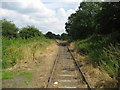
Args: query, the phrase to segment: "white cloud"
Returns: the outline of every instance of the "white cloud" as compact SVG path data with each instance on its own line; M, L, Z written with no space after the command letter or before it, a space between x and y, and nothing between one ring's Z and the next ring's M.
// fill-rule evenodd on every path
M81 0L57 0L59 1L67 3L79 3L83 1Z
M6 19L14 21L14 22L17 26L21 28L22 27L26 26L27 25L33 25L37 27L39 29L44 33L48 31L51 31L55 33L60 33L65 32L64 26L65 28L65 22L66 22L68 17L70 14L75 12L75 9L74 10L72 5L72 7L68 6L72 4L68 4L73 2L76 3L75 5L74 3L74 8L76 8L76 5L79 5L78 0L61 0L63 3L62 2L60 6L58 2L56 3L54 2L57 0L17 0L17 2L6 2L2 3L2 8L0 8L0 13L1 11L0 17L6 18ZM45 3L42 1L47 1L45 2L49 4L50 5L51 3L52 7L57 4L58 5L58 6L56 10L56 8L54 9L47 7ZM67 6L67 9L64 7ZM76 2L74 1L78 1Z

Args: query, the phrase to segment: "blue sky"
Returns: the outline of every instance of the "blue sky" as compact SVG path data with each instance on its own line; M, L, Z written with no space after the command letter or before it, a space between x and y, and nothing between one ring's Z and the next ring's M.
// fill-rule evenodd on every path
M57 34L61 34L61 33L65 32L65 23L67 20L68 16L70 16L70 14L74 13L77 9L80 4L81 0L2 0L5 2L2 2L2 7L0 9L1 12L0 17L5 18L5 19L13 21L16 25L20 28L24 27L28 25L33 25L37 28L44 33L48 32L46 31L51 31Z

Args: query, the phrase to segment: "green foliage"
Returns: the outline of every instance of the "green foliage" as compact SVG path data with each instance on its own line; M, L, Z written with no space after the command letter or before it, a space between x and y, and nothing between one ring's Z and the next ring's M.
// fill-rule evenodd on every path
M104 70L105 69L112 77L117 77L118 75L118 71L120 60L119 62L120 58L120 45L118 44L112 44L111 41L113 41L114 43L115 39L116 38L110 38L111 36L115 36L113 35L104 36L98 35L100 36L94 35L84 40L78 40L76 46L79 52L81 52L83 54L88 56L87 59L88 60L92 63L93 63L94 66L102 66Z
M18 51L20 44L19 42L22 40L18 40L18 41L15 39L10 39L10 40L6 38L3 37L2 40L2 51L3 49L2 54L2 67L5 68L13 66L16 64L17 59L21 57L21 54L17 54L19 53L19 49ZM21 44L22 44L22 43L21 42ZM15 45L16 45L16 46L15 47ZM11 47L12 46L14 47ZM18 47L18 48L17 49L17 47Z
M43 37L43 34L36 28L32 26L26 26L28 27L24 27L19 33L20 37L24 38L25 39L36 37Z
M68 21L67 23L66 21L66 27L65 25L66 31L69 34L73 40L82 39L84 39L94 34L98 34L105 35L115 32L118 32L119 34L119 36L117 37L120 37L120 26L119 28L120 22L120 14L117 12L120 12L120 3L115 3L111 2L107 3L93 2L82 2L80 5L79 9L75 12L77 13L71 14L71 16L69 16ZM116 39L119 41L120 41L120 39L119 38Z
M4 80L5 79L9 79L14 78L14 74L11 72L7 72L9 71L5 72L6 71L3 72L2 73L2 79Z
M45 36L48 38L52 39L56 39L55 38L56 35L51 32L47 32Z
M1 23L2 21L2 35L9 38L16 38L18 36L17 31L18 33L18 28L14 25L16 24L14 24L10 21L4 20L0 20Z
M36 28L32 26L28 26L23 28L23 29L19 31L19 34L18 32L18 28L10 21L5 20L1 20L0 22L2 23L2 31L3 29L2 35L3 33L2 42L2 47L1 46L0 49L2 48L2 64L3 69L8 68L13 66L21 60L24 59L26 59L26 57L33 58L33 54L35 54L38 50L42 50L47 44L48 43L49 43L53 40L46 39L42 33ZM17 36L19 35L20 37Z
M68 34L64 33L61 34L61 39L66 40L70 39L69 38Z
M96 24L94 18L95 20L95 15L96 15L100 8L99 4L101 3L95 3L91 2L93 3L88 3L82 2L80 5L79 9L75 12L77 13L72 14L68 19L68 22L66 23L66 27L65 27L67 32L72 38L72 39L76 40L77 39L83 39L93 34L94 32L95 27L96 29Z
M119 62L120 58L120 45L116 44L118 45L114 46L112 44L107 47L109 48L104 48L103 51L104 52L100 54L101 64L103 65L103 69L104 67L112 77L118 77L118 72L119 74L118 70L119 68L119 64L120 60Z
M49 31L45 34L46 38L55 39L61 39L61 37L58 33L57 35Z
M53 32L48 32L45 34L46 38L54 39L58 39L67 40L70 38L68 35L69 34L63 33L61 35L52 33Z
M25 77L26 81L31 81L33 77L33 72L24 72L10 71L3 71L2 74L2 80L10 79L15 78L21 76Z
M120 18L120 3L108 2L105 3L101 2L82 2L79 7L76 13L72 14L68 17L68 21L65 25L66 31L71 38L71 40L77 40L76 46L78 51L85 55L87 55L88 60L93 63L93 65L102 67L112 76L117 77L118 73L118 69L120 65L119 60L120 62L120 44L119 46L120 40Z
M106 34L104 35L111 33L116 32L120 33L120 26L119 28L120 22L120 12L119 14L120 10L120 3L110 2L112 3L102 3L101 6L102 10L99 12L98 13L96 16L96 21L99 26L98 33L102 34Z
M2 65L3 69L6 68L12 67L13 66L21 60L24 59L28 58L26 57L33 58L32 55L34 53L39 50L40 51L46 46L51 43L51 40L44 38L39 37L37 38L21 39L22 38L14 39L10 39L3 37L2 40L3 41L2 44L3 44L2 47Z

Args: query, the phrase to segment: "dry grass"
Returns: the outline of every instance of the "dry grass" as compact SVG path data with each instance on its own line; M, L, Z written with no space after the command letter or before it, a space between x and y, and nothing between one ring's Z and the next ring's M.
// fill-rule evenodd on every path
M101 66L97 67L93 67L95 66L90 61L86 60L86 56L81 55L74 50L73 55L74 55L74 56L78 62L81 66L81 69L85 74L89 82L93 88L117 88L117 85L118 81L110 77L108 73L104 70L102 69L101 71L102 66L100 67ZM70 48L71 49L73 49L71 50L75 49L75 43L71 43Z

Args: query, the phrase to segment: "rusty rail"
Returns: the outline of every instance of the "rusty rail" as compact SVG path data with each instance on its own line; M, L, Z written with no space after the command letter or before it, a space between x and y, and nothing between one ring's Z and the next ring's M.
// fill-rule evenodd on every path
M72 53L68 47L69 46L66 46L69 52L72 57L72 59L73 59L75 64L82 76L89 90L92 90L92 87L86 77L82 70L81 71L80 66L75 59ZM50 86L53 76L55 70L59 57L60 53L59 55L59 51L58 49L58 53L54 62L51 72L50 77L48 79L48 85L47 83L46 88L50 88Z
M46 88L50 88L51 80L52 80L55 69L56 65L57 65L57 61L59 57L59 49L56 57L56 58L54 62L50 76L48 79L48 83L46 87Z
M80 66L76 61L72 53L68 47L67 45L67 48L71 55L74 61L74 62L82 76L84 80L87 85L89 90L92 90L92 87L86 77L82 70L81 70L79 66Z

